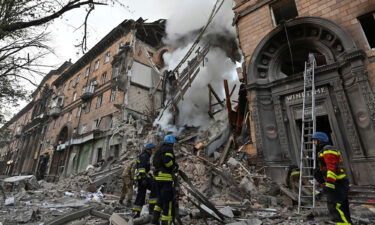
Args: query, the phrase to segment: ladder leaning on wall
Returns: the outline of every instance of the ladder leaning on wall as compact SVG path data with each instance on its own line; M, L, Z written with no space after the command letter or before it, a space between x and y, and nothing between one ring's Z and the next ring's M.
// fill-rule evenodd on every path
M311 53L309 53L308 60L305 64L304 77L304 87L303 98L302 119L301 141L300 158L300 175L299 184L298 207L298 214L302 208L313 209L315 206L315 196L316 190L314 178L314 171L316 167L316 151L315 147L312 142L312 136L316 129L315 100L315 83L314 81L316 62L314 55Z

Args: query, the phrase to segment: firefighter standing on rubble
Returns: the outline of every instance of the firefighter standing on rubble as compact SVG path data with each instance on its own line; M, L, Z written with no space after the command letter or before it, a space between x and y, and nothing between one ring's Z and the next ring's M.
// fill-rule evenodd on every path
M155 149L155 145L150 142L145 147L144 151L138 156L137 163L137 168L136 173L134 178L138 184L138 190L136 198L133 209L133 217L135 218L139 217L143 206L145 203L146 194L147 190L151 191L149 198L149 212L152 216L156 200L156 196L155 183L151 174L150 173L150 162L151 156Z
M337 149L330 145L328 145L329 141L329 137L325 133L321 132L315 132L313 135L313 143L316 147L318 163L319 163L319 169L315 173L315 178L320 184L324 184L324 192L327 196L327 206L330 214L333 220L338 225L350 225L351 221L348 198L349 184L348 178L346 176L343 165L343 161L341 153Z
M130 207L133 195L133 183L135 174L136 164L136 160L132 159L130 163L126 165L124 170L122 174L123 182L123 186L119 202L121 203L119 204L123 204L124 199L126 199L126 206Z
M174 214L173 210L174 202L173 179L174 173L178 171L178 165L175 160L175 156L173 150L173 146L176 141L175 137L171 135L166 135L164 138L164 142L156 152L153 160L153 164L155 168L155 179L157 187L158 194L158 198L157 203L155 207L153 219L151 224L159 224L160 215L161 213L161 225L168 225L172 224L174 218Z

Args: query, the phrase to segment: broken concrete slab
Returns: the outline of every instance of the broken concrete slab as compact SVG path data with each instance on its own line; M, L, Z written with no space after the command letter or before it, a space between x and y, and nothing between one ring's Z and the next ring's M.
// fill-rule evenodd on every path
M227 164L233 166L237 166L239 163L237 160L231 157L230 157L227 162Z
M232 223L226 224L227 225L261 225L264 223L260 220L255 218L253 219L249 219L245 220Z
M232 218L234 217L234 214L231 207L227 206L223 208L218 211L220 212L227 217Z
M113 213L110 218L110 220L109 218L110 224L115 225L133 225L133 220L130 216L130 218L125 218L121 216L121 215L117 213Z
M91 213L89 212L95 208L93 207L88 207L74 212L72 213L66 214L50 221L46 222L46 225L62 225L74 220L87 216Z

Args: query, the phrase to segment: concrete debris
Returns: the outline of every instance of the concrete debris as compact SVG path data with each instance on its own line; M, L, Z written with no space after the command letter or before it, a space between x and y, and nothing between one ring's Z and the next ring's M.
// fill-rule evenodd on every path
M241 145L231 133L226 134L226 126L220 127L221 122L212 124L204 130L196 128L185 128L178 138L179 142L175 145L176 159L182 172L180 178L179 216L183 224L195 224L262 225L281 224L286 225L309 224L314 225L323 224L327 219L327 212L317 215L313 219L297 214L295 204L298 195L294 191L285 186L275 183L264 174L262 168L258 165L250 164L245 153L237 151ZM20 176L5 178L1 183L7 197L0 206L0 222L4 224L26 223L60 225L68 223L72 225L87 224L101 225L110 223L120 225L147 224L151 218L145 206L140 219L131 220L131 206L125 206L118 202L122 187L122 181L121 174L125 165L131 161L140 151L145 142L158 136L156 131L149 129L149 133L144 131L148 129L147 124L139 123L138 128L134 127L127 132L124 124L120 130L123 134L129 137L125 152L117 158L108 160L101 164L95 165L80 173L74 174L55 183L49 183L43 180L36 182L35 176ZM375 214L373 206L369 204L352 206L353 219L360 224L375 224ZM221 144L213 145L214 141L222 138L225 137ZM326 207L324 201L318 201L319 207ZM141 134L137 133L142 130Z
M232 218L234 217L234 215L231 207L227 206L219 210L221 213L227 217Z

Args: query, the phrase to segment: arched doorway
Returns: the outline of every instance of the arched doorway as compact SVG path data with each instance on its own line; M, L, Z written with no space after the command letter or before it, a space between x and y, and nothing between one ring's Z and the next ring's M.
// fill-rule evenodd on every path
M49 172L49 175L54 178L54 182L62 173L64 169L65 161L67 156L67 152L69 137L70 137L69 133L69 129L68 126L64 126L61 130L55 142L55 148Z
M368 81L366 68L363 61L365 56L364 52L357 47L349 34L336 24L328 20L320 18L307 17L296 19L276 28L261 41L255 50L248 68L248 85L247 89L255 98L252 104L257 149L270 168L269 172L271 176L279 177L282 172L279 168L293 164L298 164L303 86L303 69L308 53L314 53L318 61L318 67L316 71L317 101L318 129L325 131L331 136L333 144L340 148L346 159L346 167L352 180L359 184L375 184L375 178L368 179L368 174L360 173L367 167L375 166L375 147L372 143L375 136L375 107L374 96Z

